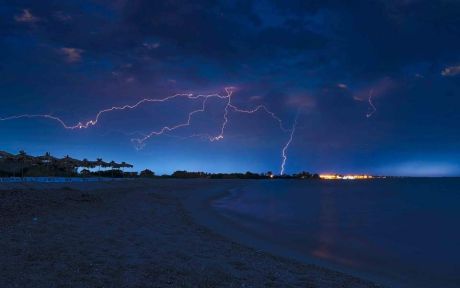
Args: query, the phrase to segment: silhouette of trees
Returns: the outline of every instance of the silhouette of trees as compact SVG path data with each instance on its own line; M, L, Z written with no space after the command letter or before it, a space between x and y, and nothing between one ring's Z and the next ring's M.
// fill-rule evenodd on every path
M208 178L208 174L203 172L191 172L179 170L180 171L175 171L171 176L171 177L176 178Z
M148 169L141 171L139 176L136 172L125 172L124 168L133 168L133 165L125 162L118 163L114 161L108 163L97 157L96 161L91 161L87 159L80 160L72 158L68 155L60 159L54 157L48 152L41 156L37 157L30 156L26 152L21 150L17 155L11 154L0 150L0 176L16 176L16 173L20 172L21 177L30 176L65 176L69 177L78 175L86 177L92 176L105 177L139 177L151 178L155 177L155 173ZM304 171L296 174L288 175L276 175L271 171L264 173L256 173L249 171L242 173L218 173L192 172L184 170L179 170L169 175L163 175L162 178L170 178L191 179L195 178L212 179L320 179L319 175ZM97 172L91 170L97 168Z
M148 169L146 169L140 172L140 177L147 178L153 178L155 175L156 174L152 171Z

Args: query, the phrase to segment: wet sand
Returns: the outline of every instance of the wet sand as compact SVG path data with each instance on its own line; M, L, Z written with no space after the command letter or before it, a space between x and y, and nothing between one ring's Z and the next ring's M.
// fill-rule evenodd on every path
M200 180L135 180L118 182L45 184L31 183L0 184L0 287L380 287L370 282L340 272L279 257L239 244L220 235L197 222L197 215L212 217L203 206L210 197L217 197L226 191L238 185L238 181Z

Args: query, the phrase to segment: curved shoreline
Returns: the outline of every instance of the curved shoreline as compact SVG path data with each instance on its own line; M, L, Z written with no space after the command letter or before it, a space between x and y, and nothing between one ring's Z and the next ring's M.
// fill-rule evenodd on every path
M141 180L131 181L58 185L54 184L0 185L0 226L0 287L128 287L304 287L327 288L333 287L374 288L382 286L347 274L263 252L224 236L196 219L197 213L221 226L220 220L211 209L206 208L209 204L206 200L225 195L230 189L245 183L237 181L181 180Z
M243 227L228 217L219 213L216 208L212 207L214 201L219 200L232 195L231 190L241 190L241 184L236 187L232 187L227 189L214 191L201 191L192 197L184 198L180 198L185 208L196 223L205 227L229 240L250 248L262 253L266 253L278 257L280 257L306 265L312 265L322 269L326 269L353 277L368 281L376 285L386 285L383 287L398 287L398 285L385 279L372 276L325 261L316 258L300 255L296 252L273 242L262 239L262 236L256 234Z

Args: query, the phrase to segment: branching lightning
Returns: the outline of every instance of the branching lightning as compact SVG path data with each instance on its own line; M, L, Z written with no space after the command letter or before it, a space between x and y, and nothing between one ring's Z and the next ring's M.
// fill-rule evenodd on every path
M372 88L369 93L368 102L370 106L370 107L372 110L366 114L366 117L369 118L374 114L377 110L374 104L373 103L372 99L374 90Z
M73 125L66 124L61 118L52 115L46 114L28 114L18 115L2 118L0 118L0 121L13 120L24 118L43 118L50 119L54 120L58 122L66 129L74 130L75 129L86 129L90 127L95 126L99 121L102 115L110 112L126 110L134 109L140 106L145 103L154 102L165 102L177 98L181 97L185 97L189 99L196 99L213 97L217 97L223 99L230 96L222 96L218 94L201 95L185 94L177 94L160 99L152 98L145 98L132 105L114 106L110 108L104 109L99 111L94 118L85 122L79 122Z
M206 108L206 104L208 97L205 97L202 103L202 107L189 113L186 121L182 123L177 124L173 126L165 126L161 128L161 129L157 131L153 131L145 135L141 138L137 138L131 140L138 145L143 145L145 141L154 136L158 136L164 134L164 133L173 131L179 128L185 127L191 125L192 118L194 114L202 112L204 112Z
M226 94L222 95L218 93L210 94L200 94L184 93L176 94L163 98L145 98L131 105L115 106L98 111L92 120L80 121L75 124L68 124L62 118L49 114L27 114L17 115L1 118L0 121L16 120L26 118L42 118L52 120L58 122L64 128L70 130L86 129L97 125L103 115L113 112L136 109L142 105L149 103L157 103L166 102L178 98L184 98L190 100L201 100L201 108L189 112L185 120L177 124L165 126L157 130L149 132L144 134L140 134L140 138L130 139L135 145L137 149L142 149L146 141L154 136L165 135L170 135L169 132L192 125L192 121L195 114L202 113L206 111L208 100L214 98L225 101L225 106L222 117L222 121L217 134L213 135L205 134L194 134L185 138L198 137L204 138L212 142L224 139L225 134L225 130L229 121L230 112L249 114L253 114L260 111L264 112L274 120L278 122L280 129L284 132L290 132L290 138L283 148L282 153L283 160L281 167L281 174L283 174L287 158L286 152L293 138L297 122L298 114L295 120L294 126L290 129L285 128L281 119L264 105L259 105L252 109L243 109L238 107L232 103L232 98L235 87L225 87Z
M189 137L203 137L207 138L211 142L222 140L224 138L225 130L229 120L229 115L230 109L238 113L242 113L251 114L255 113L259 111L264 111L275 120L279 122L280 128L284 131L290 131L283 127L281 118L277 117L275 113L269 110L266 106L262 105L257 106L255 109L247 110L241 109L231 103L234 87L226 87L225 90L227 94L225 95L216 94L204 95L200 95L203 100L201 108L190 112L187 118L184 122L177 124L173 126L165 126L158 130L150 132L142 138L132 139L132 140L138 147L143 145L145 141L154 136L162 135L167 132L171 132L179 128L190 126L192 119L195 114L205 112L206 110L206 104L208 99L213 97L217 97L220 99L226 99L226 105L224 109L222 125L220 127L220 132L216 135L213 136L204 134L194 134Z
M287 151L289 147L293 140L297 124L298 119L300 112L300 110L299 110L296 116L292 127L290 130L290 136L288 140L284 146L282 150L282 161L281 166L280 175L284 175L285 167L288 158L287 153Z
M251 114L257 112L261 110L266 112L268 114L275 120L279 122L280 129L285 132L289 132L290 130L285 128L283 125L283 121L274 113L272 111L268 110L266 106L262 105L260 105L255 108L250 110L246 110L240 109L231 104L230 104L227 106L231 108L236 112L240 113L244 113Z

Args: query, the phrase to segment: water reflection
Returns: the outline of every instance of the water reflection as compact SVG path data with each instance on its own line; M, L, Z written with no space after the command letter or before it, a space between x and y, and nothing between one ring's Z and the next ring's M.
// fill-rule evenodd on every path
M311 251L311 255L318 258L349 266L357 266L357 261L343 256L336 252L334 248L337 247L336 242L341 240L340 229L338 224L339 220L337 216L337 209L335 203L335 198L326 186L320 190L319 206L320 208L318 222L319 228L316 236L317 240L315 247Z
M458 268L460 264L460 230L456 229L460 215L460 179L395 179L352 182L294 181L271 181L245 182L246 186L230 197L215 202L219 214L229 216L236 226L264 241L280 245L302 257L312 257L370 275L391 280L403 287L458 287L460 276Z

